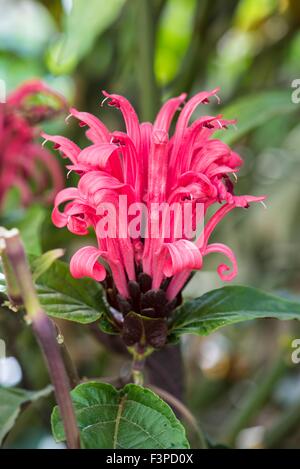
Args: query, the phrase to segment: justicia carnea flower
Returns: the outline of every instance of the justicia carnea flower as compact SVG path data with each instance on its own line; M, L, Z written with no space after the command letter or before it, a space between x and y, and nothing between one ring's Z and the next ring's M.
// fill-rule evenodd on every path
M39 135L34 128L34 124L51 118L67 106L64 99L39 80L34 80L24 84L7 97L7 102L0 105L0 209L3 204L7 193L11 188L16 187L19 191L22 205L27 205L37 198L48 201L52 201L55 195L63 186L63 180L59 164L51 154L34 140ZM42 95L51 101L51 105L46 100L45 104L33 101L38 95Z
M71 260L70 267L72 275L77 278L87 276L104 283L107 289L107 297L112 308L121 312L123 316L118 322L127 346L143 341L154 347L159 347L164 343L167 332L167 317L180 301L180 293L193 271L202 268L204 258L210 253L221 253L229 259L231 266L223 263L218 266L218 273L222 280L230 282L237 274L237 264L233 251L226 245L219 243L210 243L210 238L218 223L235 207L247 208L250 202L262 201L264 197L234 195L232 179L242 163L242 159L223 142L212 137L216 130L225 129L235 121L226 121L220 116L203 116L191 123L191 116L198 105L208 103L210 97L216 96L218 89L209 92L200 92L184 104L186 97L185 93L167 101L160 110L153 124L148 122L140 123L132 106L124 97L104 92L105 100L111 106L118 108L124 116L126 132L110 132L103 123L91 114L71 109L71 115L78 119L81 127L87 127L86 135L92 143L83 149L64 137L44 135L47 140L51 140L72 163L67 168L79 174L78 186L64 189L57 195L52 216L53 223L58 227L67 226L72 233L85 236L91 226L96 235L98 246L86 246L78 250ZM179 222L175 215L168 220L172 228L165 237L165 218L159 214L160 236L151 237L149 228L147 237L134 238L120 235L103 237L100 228L104 219L103 203L108 202L114 205L117 215L121 217L120 196L126 196L130 203L144 203L150 211L153 204L176 203L181 207L190 204L192 221L196 220L195 213L197 203L203 207L201 223L205 220L202 231L194 240L182 235L179 239L175 234ZM170 126L177 110L181 109L173 135L170 135ZM208 208L215 208L214 214L207 218ZM58 207L65 203L63 210ZM146 224L151 223L151 215Z

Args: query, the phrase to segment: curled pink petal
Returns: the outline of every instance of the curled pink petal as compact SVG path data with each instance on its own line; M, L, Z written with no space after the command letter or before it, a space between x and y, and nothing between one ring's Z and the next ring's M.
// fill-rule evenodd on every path
M46 141L50 141L54 143L55 145L55 149L59 149L65 157L67 157L75 164L78 160L78 156L81 150L76 144L67 138L66 137L58 136L52 136L45 133L41 133L41 135Z
M73 277L76 278L89 277L100 282L104 280L106 276L106 271L103 265L98 262L98 259L101 255L101 251L94 247L87 246L78 250L73 256L70 262L70 270Z
M69 201L75 199L79 196L79 193L77 188L68 188L59 192L56 197L54 203L54 208L52 212L52 221L54 225L60 228L61 227L66 226L68 218L65 214L59 211L59 205L67 201Z
M176 125L176 129L174 137L173 147L172 152L170 156L170 170L175 171L176 166L180 148L180 145L185 133L190 119L192 114L199 104L208 103L208 98L216 94L219 89L218 87L210 92L201 92L192 97L186 104L181 112Z
M182 271L189 270L194 270L201 269L202 265L202 256L199 249L195 245L195 244L187 240L179 240L172 243L166 243L164 246L168 253L163 269L164 274L168 277L173 276Z
M139 149L141 138L140 134L140 130L138 118L134 109L127 99L122 96L115 94L110 94L105 91L102 91L104 96L109 99L109 105L120 109L123 115L126 126L127 133L134 143L137 149Z
M237 262L234 254L232 250L227 246L223 244L219 243L215 243L207 246L204 252L204 256L205 256L211 253L220 253L224 255L228 258L232 265L232 268L225 264L220 264L217 270L220 277L222 281L231 281L237 276L238 272Z
M243 196L235 196L233 197L234 203L236 207L240 207L247 208L251 202L261 202L265 200L266 198L266 196L255 196L245 195Z
M109 133L105 125L98 119L90 113L77 111L74 107L70 109L70 114L79 120L81 126L87 125L89 128L87 132L88 138L94 143L109 142Z

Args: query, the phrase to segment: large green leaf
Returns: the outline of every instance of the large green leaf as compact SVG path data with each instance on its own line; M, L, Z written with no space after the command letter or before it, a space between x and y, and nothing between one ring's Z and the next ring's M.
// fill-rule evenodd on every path
M109 384L90 382L78 386L71 392L81 436L82 444L85 448L128 449L156 449L189 448L184 429L169 406L150 390L133 384L126 385L123 389L119 391ZM63 427L57 406L55 407L52 416L52 428L55 439L62 442L65 438Z
M98 35L107 29L116 19L120 12L126 0L73 0L73 6L71 12L64 17L63 32L62 37L58 41L53 44L48 52L47 59L48 66L53 73L58 74L64 74L69 73L75 68L78 63L89 51Z
M275 116L286 114L297 111L298 107L291 102L291 92L287 91L272 91L257 93L240 98L232 104L222 109L221 112L225 118L232 119L237 119L237 128L230 128L224 132L225 131L219 131L216 135L229 145L231 145L241 139L244 135L266 123Z
M29 391L21 389L15 388L0 388L0 445L2 442L4 437L11 429L14 425L17 418L20 413L22 405L28 402L31 402L48 395L52 392L52 386L49 386L44 389L39 391Z
M35 284L41 305L49 316L85 324L91 323L99 319L106 310L106 305L103 294L103 289L99 283L89 278L75 279L71 276L68 264L56 259L51 265L46 272L40 275ZM4 275L0 271L0 293L6 290ZM31 257L30 260L32 265L36 268L36 257Z
M213 290L194 300L187 301L175 311L170 328L170 340L177 340L183 334L187 333L201 335L206 335L221 327L231 324L259 318L276 318L282 320L300 319L300 303L296 302L264 292L254 288L245 286L229 286L222 288Z

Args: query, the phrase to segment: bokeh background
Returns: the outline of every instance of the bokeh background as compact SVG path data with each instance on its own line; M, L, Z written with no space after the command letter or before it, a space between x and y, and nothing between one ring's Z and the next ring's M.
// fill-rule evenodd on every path
M122 127L119 112L101 106L101 90L123 94L132 101L142 121L153 119L162 101L184 91L190 94L220 86L221 105L213 104L205 108L205 113L216 112L238 120L237 128L221 133L220 137L235 148L245 160L238 182L237 193L267 194L267 210L260 205L231 213L216 231L215 238L229 245L236 253L239 265L238 283L244 283L300 299L300 211L300 102L292 98L294 80L300 79L300 2L296 0L108 0L0 0L0 79L5 81L8 93L27 79L40 78L66 96L71 106L97 114L112 129ZM300 447L300 365L292 365L290 341L300 337L300 329L296 322L282 323L271 320L261 320L254 323L232 326L205 338L186 337L182 345L185 368L185 402L212 440L238 447ZM34 338L10 312L2 311L0 317L0 337L5 339L11 363L11 375L5 385L20 385L29 389L38 389L49 381ZM62 335L83 376L107 376L118 372L127 361L98 343L87 328L73 324L61 324ZM0 223L13 224L27 218L41 231L43 250L66 247L66 260L82 240L52 226L50 219L51 207L31 206L22 210L18 205L13 186ZM5 447L54 447L49 428L50 405L42 400L27 407L5 443ZM202 272L195 276L185 293L190 298L222 285L216 274L217 258L208 259ZM84 145L84 132L70 122L66 125L64 116L42 125L44 130L65 135ZM204 113L200 107L194 115ZM72 185L72 175L66 184Z

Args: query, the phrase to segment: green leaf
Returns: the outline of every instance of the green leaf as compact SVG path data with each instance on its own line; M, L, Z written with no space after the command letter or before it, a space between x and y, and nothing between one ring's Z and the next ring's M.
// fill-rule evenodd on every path
M90 382L76 387L71 393L81 437L82 444L85 448L126 449L156 449L189 448L184 429L169 406L150 390L133 384L129 384L119 391L109 384ZM55 439L59 442L65 439L63 427L57 406L52 412L52 429Z
M72 9L70 13L64 16L63 33L62 37L52 45L47 54L47 63L51 72L55 74L64 74L69 73L76 67L78 63L89 51L98 35L104 32L117 18L126 0L88 0L74 0Z
M24 403L29 402L33 402L41 397L48 396L52 391L52 386L48 386L44 389L39 391L29 391L21 389L15 388L0 388L0 445L2 442L4 437L11 429L14 426L15 422L21 411L21 407Z
M59 318L84 324L88 324L97 321L103 314L107 312L107 308L103 294L103 290L100 284L92 279L86 278L80 279L76 279L71 276L69 269L69 265L61 261L55 260L47 271L40 275L35 284L39 299L42 306L46 313L50 316ZM6 293L6 287L5 278L0 268L0 293ZM36 258L31 256L29 260L35 264Z
M114 335L118 335L119 333L119 331L113 323L113 322L108 315L101 315L103 316L99 319L99 323L98 324L101 331L108 334ZM1 293L1 289L0 291Z
M276 318L282 320L300 319L300 303L296 302L264 292L254 288L245 286L229 286L213 290L194 300L186 301L183 305L176 309L170 328L170 333L169 340L174 341L179 339L180 335L185 334L207 335L220 328L227 325L244 321L260 318Z
M36 287L40 302L48 315L59 318L84 324L91 323L99 319L106 310L106 305L104 301L102 286L94 280L88 278L76 279L71 276L68 264L57 260L51 266L45 273L40 276L36 283Z
M220 111L223 116L227 119L237 119L237 128L230 128L224 132L223 130L216 133L216 137L220 138L229 145L235 143L248 133L266 123L274 117L294 112L298 109L296 105L291 102L291 91L272 91L268 92L257 93L243 97Z
M33 281L34 280L35 281L44 273L45 273L58 258L63 256L65 250L61 249L55 249L47 252L43 254L39 257L34 259L31 264Z

